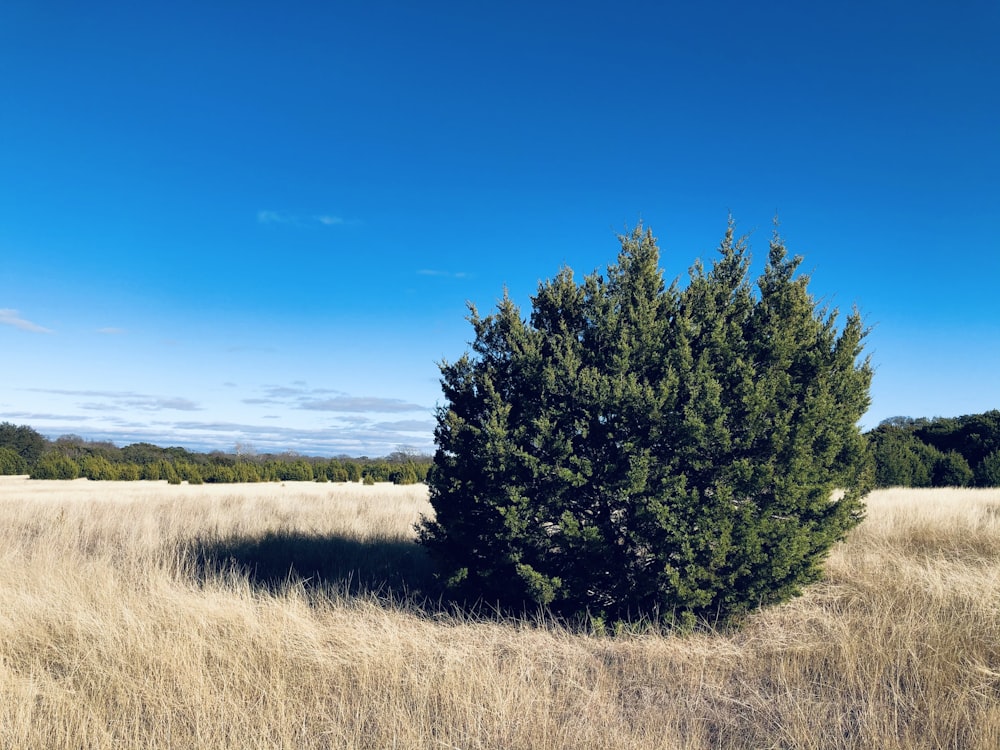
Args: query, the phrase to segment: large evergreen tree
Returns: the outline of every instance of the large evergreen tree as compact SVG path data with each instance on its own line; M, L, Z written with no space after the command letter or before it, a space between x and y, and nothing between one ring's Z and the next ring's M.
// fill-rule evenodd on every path
M818 576L826 551L860 520L867 483L866 444L856 424L867 408L871 369L859 359L865 332L857 312L838 330L835 312L820 310L776 232L771 242L769 260L755 292L749 280L749 249L730 224L710 271L696 263L686 286L663 284L655 237L640 226L621 239L621 252L605 277L594 273L578 284L569 268L539 286L528 321L505 293L495 313L484 318L472 307L473 352L441 367L445 403L438 411L436 463L428 480L435 517L421 522L418 537L440 564L445 581L456 595L512 606L541 605L571 615L735 618L760 605L786 600Z

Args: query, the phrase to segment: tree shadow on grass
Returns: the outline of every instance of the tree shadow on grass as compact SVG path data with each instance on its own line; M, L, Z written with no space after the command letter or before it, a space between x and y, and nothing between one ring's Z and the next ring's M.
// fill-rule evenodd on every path
M248 580L251 586L270 593L278 593L290 587L300 587L309 593L357 598L373 598L434 619L444 615L465 620L528 622L545 627L558 623L564 627L568 623L528 602L505 604L455 597L444 588L435 574L435 567L426 550L414 541L396 538L361 541L353 538L288 531L272 532L256 536L232 536L219 539L195 539L188 546L189 559L194 561L196 581L207 583L233 573Z
M394 539L360 541L352 538L287 531L273 532L258 536L195 540L190 547L199 580L205 581L221 572L235 571L246 576L251 585L275 592L292 584L315 590L334 590L350 596L372 595L398 601L425 602L439 596L433 565L425 550L413 541Z

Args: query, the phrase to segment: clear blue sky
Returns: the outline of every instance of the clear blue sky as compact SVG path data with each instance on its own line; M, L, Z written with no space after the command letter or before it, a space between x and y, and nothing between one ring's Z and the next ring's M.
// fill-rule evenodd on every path
M804 255L814 294L846 311L856 304L874 328L867 345L877 370L866 428L891 415L950 416L1000 408L1000 239L1000 5L996 1L787 3L535 2L67 2L4 0L0 10L0 420L32 425L44 434L230 450L237 440L268 450L381 455L401 446L431 449L434 405L441 401L436 362L459 357L470 341L466 299L489 311L506 285L525 310L537 284L567 264L580 274L604 268L618 253L616 234L642 220L659 238L666 277L683 276L696 256L710 261L731 212L762 262L776 211L790 252Z

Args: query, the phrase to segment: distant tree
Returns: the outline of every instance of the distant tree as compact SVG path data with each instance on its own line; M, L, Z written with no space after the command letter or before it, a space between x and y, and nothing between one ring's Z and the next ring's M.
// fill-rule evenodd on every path
M201 470L198 465L187 461L181 461L174 464L174 468L181 480L187 482L192 485L199 485L204 483L204 481Z
M414 465L412 462L396 465L391 468L386 479L394 484L401 485L409 485L418 483L419 479Z
M76 460L91 454L85 448L86 443L85 439L78 435L74 434L65 434L56 438L52 444L53 448L63 455L74 460Z
M934 466L932 480L933 487L963 487L972 483L973 477L973 471L964 457L956 451L950 451L941 456Z
M961 454L971 466L977 466L988 454L1000 449L1000 411L993 410L980 414L966 415L954 418L940 418L927 421L923 424L915 426L914 433L919 439L943 452L955 451Z
M982 461L978 464L975 473L975 485L982 487L1000 487L1000 450L997 450L984 457Z
M903 486L908 487L929 487L933 485L935 467L944 459L944 454L935 448L924 443L907 427L883 425L871 433L870 437L875 466L875 484L879 487Z
M119 473L116 467L111 464L107 459L102 456L87 456L79 460L81 475L92 481L112 481L119 479Z
M314 481L313 469L309 462L301 458L292 458L288 456L292 460L285 460L270 462L270 468L276 481Z
M142 469L138 464L127 462L117 465L116 479L119 481L137 481L141 479Z
M241 483L255 483L261 481L261 470L258 464L242 461L235 464L232 468L234 481Z
M332 482L344 482L348 481L348 474L347 470L341 462L335 459L331 459L327 465L325 471L327 478Z
M80 476L80 469L76 462L61 454L55 452L44 455L30 470L30 479L56 479L60 480L75 479Z
M12 449L26 461L29 467L39 460L47 448L48 443L42 435L27 425L16 426L8 422L2 422L0 426L0 447L6 447Z
M623 238L618 263L577 283L568 268L539 286L528 322L506 293L495 314L484 318L472 307L473 353L441 366L445 404L438 410L434 466L428 478L435 517L419 524L419 539L437 562L453 594L517 607L542 605L568 615L601 614L618 619L644 614L691 622L700 617L733 621L755 607L784 601L818 578L826 551L860 521L869 478L867 443L856 426L869 404L870 366L859 358L865 331L856 312L838 329L835 315L818 307L777 233L755 294L748 279L749 255L730 224L711 271L695 263L687 287L663 286L655 238L640 226Z
M159 463L161 478L165 479L171 485L177 485L182 483L182 478L172 463L164 461Z
M7 475L7 476L28 474L28 465L24 458L12 448L4 446L0 448L0 475Z
M255 462L258 458L258 453L255 447L252 443L244 441L237 441L235 444L234 451L238 462Z
M361 473L363 480L371 479L371 483L390 481L390 475L392 468L386 461L369 461L362 466Z
M222 464L216 463L206 468L203 472L203 480L207 483L234 483L237 481L234 467Z
M225 453L217 450L211 452L206 456L208 463L218 466L222 466L233 467L237 462L237 457Z
M898 417L883 421L877 428L868 434L876 466L876 481L878 486L961 486L978 481L979 474L970 467L978 467L987 456L1000 449L1000 411L995 410L979 414L945 418L923 418L915 419Z
M141 465L145 465L166 460L172 461L174 457L169 454L166 449L147 443L136 443L121 448L121 454L122 460L134 463Z

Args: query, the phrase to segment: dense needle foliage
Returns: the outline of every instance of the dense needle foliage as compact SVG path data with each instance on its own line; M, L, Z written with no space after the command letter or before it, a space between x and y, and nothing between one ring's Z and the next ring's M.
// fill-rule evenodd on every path
M435 464L428 481L435 519L424 518L417 531L439 566L454 595L512 607L541 606L562 614L627 619L641 616L691 624L696 617L728 622L759 606L787 600L820 575L820 565L829 547L860 521L868 480L866 443L856 423L868 407L871 369L860 357L865 331L856 311L838 328L837 312L820 309L777 233L771 239L769 261L754 290L750 281L748 246L730 224L711 269L694 264L687 285L664 285L655 237L640 225L622 238L618 263L577 283L570 268L540 285L528 321L505 293L495 313L483 318L472 308L473 352L441 367L445 401L437 416Z

